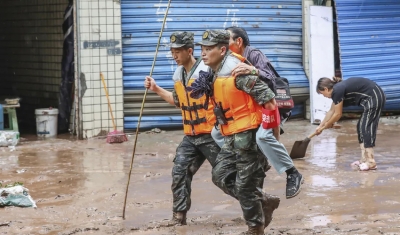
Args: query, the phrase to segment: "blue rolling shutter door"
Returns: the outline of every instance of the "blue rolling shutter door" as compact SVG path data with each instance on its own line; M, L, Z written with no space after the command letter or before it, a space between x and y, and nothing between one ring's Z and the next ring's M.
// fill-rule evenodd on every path
M359 76L368 78L373 80L382 87L385 92L387 99L385 110L392 111L400 111L400 78L399 80L400 68L400 0L394 0L335 0L339 40L340 55L342 75L344 79Z
M175 31L191 31L195 33L195 40L199 42L202 32L206 29L222 29L233 25L244 27L248 32L251 44L264 52L272 62L281 76L286 77L290 80L291 90L294 96L308 96L309 84L302 66L302 9L301 0L290 0L276 1L266 0L257 2L248 0L238 1L227 0L215 1L208 0L192 1L184 1L172 0L153 75L159 86L172 91L173 86L172 75L177 67L171 57L168 46L170 34ZM136 129L139 112L144 91L143 85L144 77L149 73L155 51L159 33L168 1L164 0L150 1L121 0L122 16L124 97L125 129ZM150 91L145 106L141 127L162 127L181 126L182 120L180 110L168 104L155 94ZM200 56L200 48L196 47L194 56ZM303 109L299 106L295 110L300 113Z

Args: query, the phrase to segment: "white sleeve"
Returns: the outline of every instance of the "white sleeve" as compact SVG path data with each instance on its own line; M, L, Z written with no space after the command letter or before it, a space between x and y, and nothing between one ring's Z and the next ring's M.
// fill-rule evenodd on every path
M173 76L173 81L176 82L181 81L182 72L183 66L178 66L178 67L175 71L174 75Z

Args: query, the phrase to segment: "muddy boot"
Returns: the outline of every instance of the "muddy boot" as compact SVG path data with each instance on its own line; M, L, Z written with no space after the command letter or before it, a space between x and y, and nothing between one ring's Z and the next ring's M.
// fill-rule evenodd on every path
M366 148L365 151L365 162L360 164L359 167L359 168L361 171L376 170L377 168L376 161L375 163L374 156L374 149L372 148Z
M265 219L264 224L264 228L267 228L270 223L271 223L272 219L273 211L279 207L280 201L280 197L268 194L267 194L263 192L262 205L263 210Z
M360 143L361 155L361 156L360 160L356 161L351 164L351 167L356 170L358 170L360 164L365 163L366 161L366 151L364 147L364 143Z
M250 227L249 225L248 229L249 230L240 234L241 235L264 235L264 228L261 224L260 226Z
M166 221L161 224L161 226L168 227L178 225L176 226L186 225L186 211L181 211L183 212L173 212L173 215L171 220Z

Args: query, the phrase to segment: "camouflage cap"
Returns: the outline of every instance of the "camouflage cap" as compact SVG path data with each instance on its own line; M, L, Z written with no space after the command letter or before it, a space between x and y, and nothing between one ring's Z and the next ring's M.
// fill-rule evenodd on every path
M230 35L228 31L224 30L207 30L203 33L202 37L202 41L196 43L196 45L211 46L216 45L219 43L224 43L229 44Z
M194 33L190 32L182 31L177 31L173 33L172 33L170 37L170 47L173 48L179 48L189 44L194 44Z

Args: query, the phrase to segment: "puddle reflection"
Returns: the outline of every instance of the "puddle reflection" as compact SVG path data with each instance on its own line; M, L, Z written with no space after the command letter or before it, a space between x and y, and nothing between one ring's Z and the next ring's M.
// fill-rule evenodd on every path
M348 215L332 215L326 216L328 215L324 215L320 216L310 217L310 227L323 226L325 226L329 224L330 223L334 223L334 224L346 221L355 220L354 216Z
M327 187L337 187L338 185L334 179L327 177L325 177L317 175L313 175L312 177L311 175L311 184L316 187L320 187L321 191L322 190Z
M316 141L315 140L310 143L311 155L309 159L308 160L310 163L323 168L327 168L332 169L336 167L336 163L337 159L336 160L337 152L337 146L336 137L331 137L327 138L324 138L320 140Z

